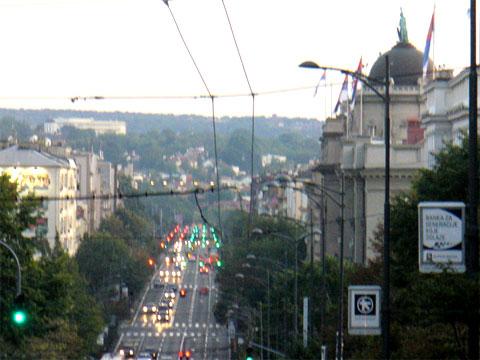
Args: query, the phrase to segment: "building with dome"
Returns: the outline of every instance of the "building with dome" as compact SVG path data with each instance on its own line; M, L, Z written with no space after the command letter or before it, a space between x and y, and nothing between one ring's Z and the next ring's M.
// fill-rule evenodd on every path
M319 163L314 170L314 181L327 188L340 191L341 178L344 177L345 201L344 218L345 222L344 243L344 253L346 258L358 263L366 263L377 254L373 246L374 235L380 224L383 224L384 209L385 157L384 130L385 111L384 101L363 83L357 94L353 108L347 103L343 105L341 114L333 118L326 119L321 140L322 146ZM391 178L390 183L392 196L409 189L414 173L424 165L423 145L424 135L421 125L421 118L426 109L422 92L424 81L422 67L423 53L409 43L405 23L404 28L399 30L399 41L387 52L379 56L370 70L369 77L384 82L386 62L385 57L389 57L391 82L390 91L390 129L391 145L390 166ZM340 198L336 193L334 200L331 196L319 196L324 205L324 214L318 214L318 218L323 218L323 225L326 242L326 252L333 255L339 255L340 223L340 209L338 205ZM427 69L427 79L432 77L434 63L430 62ZM381 85L374 88L384 95L385 88ZM320 245L315 247L315 257L320 256Z

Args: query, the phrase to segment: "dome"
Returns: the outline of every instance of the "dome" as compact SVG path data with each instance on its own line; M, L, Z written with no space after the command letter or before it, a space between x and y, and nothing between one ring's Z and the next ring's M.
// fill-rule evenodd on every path
M378 58L372 67L369 77L381 80L385 79L385 56L389 55L390 71L390 75L394 80L394 84L398 86L418 86L418 78L422 77L423 69L422 65L423 59L423 53L416 49L414 46L407 42L399 42L390 50ZM432 73L433 67L433 63L430 59L427 70L427 76Z

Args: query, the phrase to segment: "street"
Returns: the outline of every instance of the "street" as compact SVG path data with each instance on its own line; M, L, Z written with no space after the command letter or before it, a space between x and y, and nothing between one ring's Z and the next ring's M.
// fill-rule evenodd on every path
M155 322L155 314L142 315L142 309L145 304L154 303L158 304L165 294L166 286L161 289L153 287L153 280L159 277L160 272L172 268L165 263L165 257L162 257L162 262L151 279L150 284L131 321L127 326L123 326L120 331L120 337L115 350L116 355L122 347L132 347L136 356L143 351L158 351L158 359L179 359L181 351L186 359L189 354L191 359L230 359L227 328L216 323L213 314L213 308L217 298L217 293L214 280L216 271L200 272L200 255L208 257L205 249L196 249L197 255L194 260L187 261L181 277L175 280L165 278L165 283L176 284L177 288L171 319L167 322ZM186 297L180 297L180 289L186 289Z

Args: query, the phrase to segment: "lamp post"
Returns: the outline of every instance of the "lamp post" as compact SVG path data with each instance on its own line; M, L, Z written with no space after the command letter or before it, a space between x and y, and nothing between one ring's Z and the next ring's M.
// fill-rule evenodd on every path
M298 66L305 68L329 70L337 71L356 78L383 100L385 108L384 131L385 155L385 177L384 210L384 238L383 259L384 265L382 297L382 325L383 347L383 359L390 359L391 355L390 350L390 198L389 200L390 192L390 67L389 56L385 54L385 78L382 80L366 76L360 73L334 67L321 66L311 61L306 61ZM375 86L383 86L385 90L383 95ZM344 353L342 350L340 356Z
M262 230L258 228L252 230L252 234L265 235L269 235L279 237L287 240L294 243L295 249L295 253L294 276L294 317L295 315L294 327L295 339L297 339L298 333L298 243L305 240L309 236L311 236L311 233L307 233L303 235L296 239L284 234L275 232L264 234ZM315 234L320 234L320 231L315 229L313 232Z
M477 101L478 91L477 87L476 32L476 0L470 0L470 62L469 85L469 140L468 155L469 159L468 180L468 193L467 246L467 271L470 279L477 282L475 294L473 296L472 312L469 317L468 326L468 357L476 360L479 356L479 307L478 280L479 262L478 258L479 250L478 238L479 234L478 225L478 186L479 182L478 178L477 131L477 116L478 106Z
M336 351L338 359L343 357L343 349L341 345L343 342L343 307L344 259L344 177L342 172L341 190L340 192L322 185L319 189L321 192L322 197L327 197L336 205L340 208L340 245L339 268L339 283L340 281L338 297L339 310L338 317L338 329L337 333L338 338ZM323 344L325 342L326 336L325 332L326 284L326 248L325 237L326 233L323 226L320 232L322 235L322 273L321 296L322 300L321 305L321 328L320 330ZM314 198L310 195L320 195L312 190L294 187L288 187L292 189L300 191L305 193L311 202L318 206L320 210L325 210L324 204L321 204ZM306 181L301 181L306 185L314 187L318 184ZM331 193L341 196L340 197L340 201L338 201ZM325 223L324 218L324 212L321 220L322 226Z

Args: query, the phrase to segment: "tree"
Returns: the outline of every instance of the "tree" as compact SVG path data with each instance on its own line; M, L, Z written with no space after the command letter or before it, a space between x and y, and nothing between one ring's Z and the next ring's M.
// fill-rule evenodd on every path
M420 274L418 268L418 202L423 201L467 201L468 161L468 142L465 138L460 145L448 144L436 157L436 164L433 169L420 170L409 191L398 195L392 200L391 217L391 264L392 322L393 356L400 358L466 358L466 326L478 283L478 279L470 279L464 274L454 274L446 270L440 274ZM380 256L364 274L370 272L370 276L377 277L383 263ZM365 341L362 346L357 347L352 356L357 357L365 356ZM380 231L377 235L377 242L381 241L384 232ZM374 357L379 355L370 353Z

